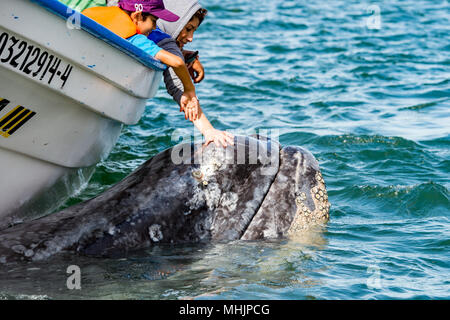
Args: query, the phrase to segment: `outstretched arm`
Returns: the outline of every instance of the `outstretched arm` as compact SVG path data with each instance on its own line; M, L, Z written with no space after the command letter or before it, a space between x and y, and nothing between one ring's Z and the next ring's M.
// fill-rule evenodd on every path
M205 137L205 146L213 142L218 146L223 145L221 146L234 145L234 136L230 133L218 130L213 127L202 110L199 105L197 120L193 121L195 126ZM181 105L180 101L183 93L183 85L178 77L172 68L168 68L164 73L164 80L167 91L179 105ZM165 39L159 42L158 41L158 46L182 58L183 54L173 39Z
M184 62L181 58L165 50L160 50L154 57L159 60L168 66L172 67L175 73L179 78L183 84L184 90L182 95L180 99L180 105L182 110L185 111L185 117L192 121L197 120L199 106L195 91L195 87L192 82L187 67Z
M196 128L204 135L205 139L205 146L209 145L213 141L217 147L221 145L225 148L229 145L234 146L234 136L230 133L225 131L221 131L214 128L205 115L199 106L199 118L193 122Z

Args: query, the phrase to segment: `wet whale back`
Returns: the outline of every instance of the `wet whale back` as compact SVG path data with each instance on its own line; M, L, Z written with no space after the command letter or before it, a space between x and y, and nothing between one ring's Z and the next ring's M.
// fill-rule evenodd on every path
M199 145L182 145L163 151L149 160L122 181L95 198L37 220L18 225L3 231L0 237L0 259L7 260L39 260L44 259L60 251L69 250L91 255L104 255L143 247L156 243L172 243L239 239L263 201L278 170L267 158L273 154L278 157L279 145L272 151L266 147L267 143L252 138L236 137L235 147L230 147L225 150L211 145L204 149ZM188 160L186 164L175 164L173 154L180 149L194 151L184 158ZM201 155L201 161L195 158Z

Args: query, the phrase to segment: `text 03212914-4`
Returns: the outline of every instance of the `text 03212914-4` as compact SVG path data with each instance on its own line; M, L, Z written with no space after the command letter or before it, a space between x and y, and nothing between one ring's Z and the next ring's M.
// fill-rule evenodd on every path
M60 81L60 88L63 88L71 73L73 66L69 64L61 64L61 59L43 49L29 43L5 32L0 35L0 63L9 65L27 75L45 82L50 85L56 81Z

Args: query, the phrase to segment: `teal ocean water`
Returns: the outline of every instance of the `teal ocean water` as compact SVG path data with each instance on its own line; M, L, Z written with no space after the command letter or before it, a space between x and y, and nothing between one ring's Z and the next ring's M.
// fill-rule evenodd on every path
M297 145L309 149L319 161L327 187L331 204L330 221L325 231L308 245L285 240L157 247L136 253L125 259L81 259L77 262L82 272L81 290L68 290L66 269L72 260L62 257L58 263L21 266L0 277L0 298L133 299L177 299L191 297L202 299L450 299L450 28L450 6L448 1L316 1L262 0L257 2L237 0L209 0L202 3L210 12L189 48L200 50L200 58L206 69L206 79L196 87L203 109L215 127L241 134L276 128L282 145ZM145 114L138 124L124 128L118 143L109 157L97 166L91 180L77 195L66 202L66 206L91 198L123 178L156 153L177 144L171 138L175 129L194 134L193 128L161 86L156 97L148 102Z

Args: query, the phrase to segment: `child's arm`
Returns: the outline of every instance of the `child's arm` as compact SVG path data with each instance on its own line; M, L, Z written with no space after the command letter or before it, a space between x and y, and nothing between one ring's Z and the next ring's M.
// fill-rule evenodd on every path
M176 74L184 88L184 92L181 94L180 101L181 110L185 111L185 117L193 121L197 119L199 104L195 92L195 88L190 78L189 73L183 59L157 46L153 41L148 39L144 34L138 34L126 39L153 57L160 60L163 63L173 68L173 70Z
M193 122L197 129L203 134L205 138L205 142L204 146L209 145L212 141L217 146L222 145L225 149L229 145L234 146L234 135L228 132L215 129L211 124L204 113L202 111L201 107L199 107L199 115L198 119Z
M190 77L189 72L183 60L179 57L165 50L160 50L154 57L159 60L168 66L172 67L176 74L182 82L184 87L184 93L182 97L180 102L181 108L185 113L185 117L192 121L197 120L198 116L199 103L195 92L195 88Z

